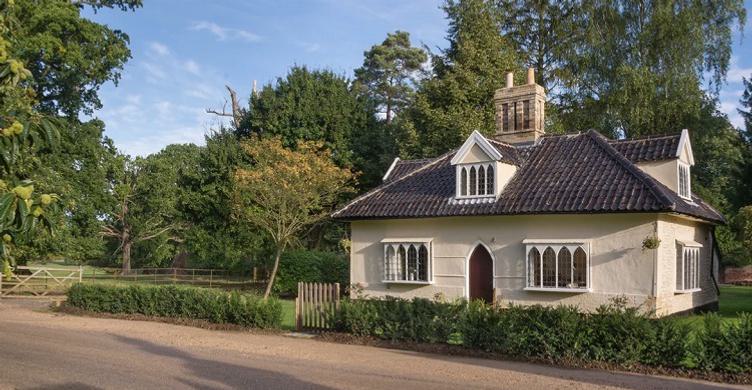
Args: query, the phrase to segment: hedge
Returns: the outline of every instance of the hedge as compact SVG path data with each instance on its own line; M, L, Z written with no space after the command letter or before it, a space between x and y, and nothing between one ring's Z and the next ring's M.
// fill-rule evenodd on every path
M339 330L361 336L368 336L401 342L449 343L514 357L552 362L600 361L627 366L638 364L660 367L676 367L735 373L752 373L752 314L743 314L737 322L722 322L714 313L705 317L703 330L691 333L689 325L672 318L652 319L618 300L600 307L593 313L583 313L575 307L513 306L503 308L493 307L480 302L439 302L421 298L410 300L387 298L346 300L342 302L337 321Z
M349 262L347 258L340 254L332 252L304 250L288 251L282 255L274 288L275 293L284 296L293 296L297 294L297 282L340 283L341 288L345 288L349 283Z
M123 286L104 284L85 284L77 283L70 288L67 295L67 304L88 311L119 314L140 314L148 316L195 319L205 320L216 324L235 324L247 327L266 328L280 328L282 319L282 306L278 300L271 298L265 301L259 296L235 292L229 293L219 290L182 286L153 286L137 285Z

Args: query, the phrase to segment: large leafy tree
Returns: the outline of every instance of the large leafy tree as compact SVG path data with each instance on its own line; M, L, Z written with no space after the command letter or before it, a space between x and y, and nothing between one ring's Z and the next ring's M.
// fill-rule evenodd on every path
M509 40L499 34L500 22L493 2L485 0L468 0L462 1L448 0L443 7L449 21L449 48L431 57L433 74L421 83L416 94L415 101L403 126L403 133L400 138L401 154L405 156L433 156L457 146L474 130L492 134L495 127L493 97L494 91L500 87L500 81L505 73L520 68L514 48Z
M111 140L103 136L104 124L97 120L81 123L79 114L90 114L101 106L98 94L99 87L109 81L117 82L124 64L130 57L127 34L82 17L81 12L84 7L132 10L141 6L141 0L35 0L18 2L9 14L16 22L13 27L12 54L26 65L30 76L22 81L27 96L32 100L36 111L57 119L61 142L54 148L38 148L34 176L42 182L36 187L59 193L66 213L55 215L53 223L59 227L57 237L32 242L20 249L29 257L42 257L52 254L64 254L69 258L80 261L101 258L105 242L96 234L101 228L102 222L100 217L114 205L114 200L108 192L107 184L112 178L115 149Z
M380 44L372 46L369 50L364 53L364 61L362 67L355 70L356 81L376 103L384 114L386 123L391 124L393 116L398 113L407 105L412 94L415 78L422 65L428 58L424 50L411 46L409 33L402 31L387 34L387 38Z
M178 211L184 224L185 249L190 255L191 266L211 268L221 268L241 270L248 267L254 258L259 258L265 249L257 227L242 223L232 218L232 200L235 170L248 169L251 165L252 161L242 148L238 138L234 132L222 128L206 136L206 145L196 153L197 162L192 170L188 166L179 173Z
M286 77L277 79L276 83L267 85L260 91L251 97L250 110L239 131L240 136L255 134L280 137L285 146L292 148L300 141L321 141L327 149L331 150L334 160L341 166L352 166L353 160L351 149L352 134L355 129L368 127L373 115L372 108L352 90L348 79L327 70L310 70L305 67L292 67Z
M582 0L578 8L585 21L575 47L564 59L562 79L564 91L561 96L560 117L566 129L580 129L595 128L609 135L630 137L675 132L685 123L697 119L703 107L704 85L712 95L720 88L728 71L734 27L742 28L747 17L742 0L703 1L686 0L678 1L664 1Z
M282 253L300 237L312 225L326 218L343 193L352 189L348 186L353 178L351 172L334 164L331 153L322 146L321 142L299 142L294 150L285 147L281 139L277 137L255 138L243 144L246 153L254 160L254 166L249 169L237 169L235 176L235 188L233 200L233 210L238 220L254 225L266 233L274 247L274 262L265 292L264 297L268 297L272 289Z
M40 149L54 147L57 142L57 124L55 120L38 112L34 108L36 101L25 84L32 81L32 75L23 62L14 55L14 45L17 40L16 33L19 22L14 15L15 9L13 3L0 2L0 231L2 235L0 242L0 259L2 263L2 272L8 274L14 261L13 249L16 244L32 241L38 236L38 225L43 225L52 231L53 225L48 217L49 211L54 211L57 194L35 194L35 184L32 180L39 167L38 153Z

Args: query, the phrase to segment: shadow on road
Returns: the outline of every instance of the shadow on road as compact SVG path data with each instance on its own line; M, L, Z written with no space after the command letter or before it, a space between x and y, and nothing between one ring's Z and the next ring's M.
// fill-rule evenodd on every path
M412 351L398 351L396 353L417 355L427 358L456 363L517 372L560 379L569 379L573 381L603 386L613 386L622 388L639 390L648 389L704 390L728 389L728 385L711 383L699 383L679 378L659 377L621 372L613 372L596 369L587 369L565 368L525 362L471 358L411 352Z
M283 389L299 388L312 389L330 389L328 387L304 381L287 374L224 362L224 361L203 359L175 348L160 345L139 339L122 336L114 335L116 340L136 347L149 354L181 360L185 368L189 370L194 377L174 378L192 388L201 389L215 389L217 384L222 384L231 388L250 388ZM215 383L212 386L193 379L201 379Z

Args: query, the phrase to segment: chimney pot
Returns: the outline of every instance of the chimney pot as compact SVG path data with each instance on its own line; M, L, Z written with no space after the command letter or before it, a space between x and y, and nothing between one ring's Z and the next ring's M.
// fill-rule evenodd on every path
M514 86L513 77L513 72L508 72L506 75L506 88L511 88Z
M530 85L535 84L535 81L534 70L532 67L527 69L527 84Z

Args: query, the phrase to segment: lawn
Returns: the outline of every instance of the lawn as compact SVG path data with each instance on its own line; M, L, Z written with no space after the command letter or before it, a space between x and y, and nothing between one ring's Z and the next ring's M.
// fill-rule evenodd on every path
M752 313L752 286L720 286L721 293L719 297L719 309L718 314L726 321L735 321L738 317L739 313L745 312ZM703 315L690 315L692 316L683 317L681 321L691 324L695 329L699 329L702 325Z
M282 306L283 313L282 324L282 329L292 331L296 330L295 317L295 301L287 299L280 299Z

